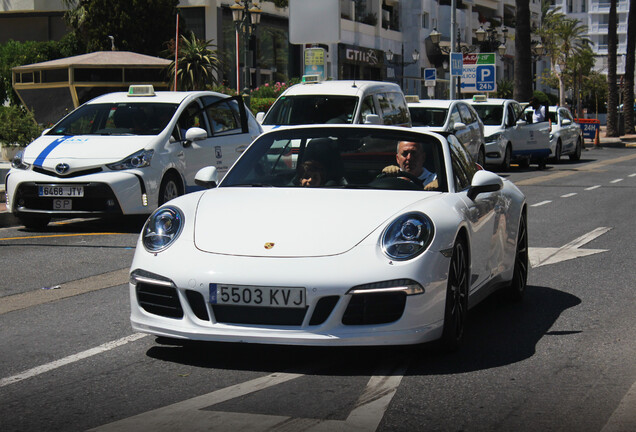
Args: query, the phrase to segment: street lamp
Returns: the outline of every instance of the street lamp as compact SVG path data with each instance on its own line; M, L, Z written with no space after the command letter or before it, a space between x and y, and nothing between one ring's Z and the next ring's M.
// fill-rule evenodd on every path
M404 62L404 44L402 44L401 49L400 61L394 60L395 54L389 49L386 55L387 62L392 65L401 65L401 86L404 91L404 67L419 62L420 54L418 50L414 49L412 55L412 61Z
M542 45L541 41L534 41L534 39L531 43L531 54L533 70L533 88L535 91L537 86L536 79L536 62L544 55L546 51L544 46Z
M240 34L243 34L244 44L243 56L244 60L244 79L243 84L245 94L248 94L250 79L250 72L247 61L248 45L248 40L253 34L260 21L262 11L259 7L257 3L250 0L234 0L235 4L230 7L232 14L232 18L235 25L236 35L236 70L237 90L240 94L240 47L239 49Z
M506 52L506 44L508 29L503 25L501 31L504 39L500 42L498 38L498 33L495 27L491 27L485 30L482 25L475 32L477 39L481 46L480 48L480 52L497 52L502 59Z

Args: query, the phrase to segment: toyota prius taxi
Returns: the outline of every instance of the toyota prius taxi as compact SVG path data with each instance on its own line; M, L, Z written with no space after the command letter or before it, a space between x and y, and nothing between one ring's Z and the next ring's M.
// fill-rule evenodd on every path
M263 130L240 98L208 91L188 92L155 92L151 85L130 86L129 92L117 92L100 96L77 108L45 132L15 157L6 179L7 209L12 212L29 228L44 228L52 217L75 217L149 214L160 205L175 197L196 189L194 178L197 171L206 165L215 165L221 178L243 151Z
M219 183L216 167L206 167L196 174L197 183L210 189L179 197L155 210L143 227L131 267L130 280L131 323L134 330L174 339L300 345L407 345L440 340L445 348L455 349L463 337L468 309L495 290L504 288L512 298L521 299L525 290L528 270L527 206L524 195L514 184L489 171L481 170L455 136L390 126L350 125L314 125L272 130L258 137ZM402 141L414 143L425 152L424 166L438 177L434 187L425 187L413 174L383 168L396 164L397 144Z

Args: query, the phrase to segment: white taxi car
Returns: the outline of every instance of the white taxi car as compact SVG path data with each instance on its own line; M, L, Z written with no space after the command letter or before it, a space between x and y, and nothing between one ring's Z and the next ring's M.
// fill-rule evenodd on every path
M570 161L579 161L583 145L583 135L582 130L579 125L575 122L571 113L567 108L558 106L550 106L548 116L551 121L550 141L551 153L554 162L558 163L563 155L569 155Z
M29 228L42 228L54 217L149 214L160 205L171 199L195 189L194 175L203 166L215 165L222 177L243 151L263 130L240 98L208 91L184 92L154 92L153 86L131 86L128 92L111 93L96 98L79 107L45 132L16 156L6 177L7 209L12 212Z
M509 169L511 162L518 162L521 166L526 167L532 162L537 163L540 168L544 168L550 155L549 122L531 123L532 116L527 114L520 102L510 99L485 98L482 94L467 100L479 115L484 125L486 145L486 163L490 165L499 165L504 171Z
M473 108L464 101L452 100L421 100L417 102L408 102L413 127L424 131L453 133L469 152L476 162L483 166L486 161L485 157L486 153L484 125Z

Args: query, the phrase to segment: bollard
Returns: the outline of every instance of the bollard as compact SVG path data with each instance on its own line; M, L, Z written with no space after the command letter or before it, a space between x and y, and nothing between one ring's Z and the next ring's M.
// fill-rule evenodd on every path
M597 128L596 131L594 141L594 146L596 147L600 147L600 142L599 138L600 128Z

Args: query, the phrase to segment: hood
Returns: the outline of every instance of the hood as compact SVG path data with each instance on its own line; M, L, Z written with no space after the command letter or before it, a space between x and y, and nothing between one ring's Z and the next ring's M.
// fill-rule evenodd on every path
M504 131L504 127L503 129L500 125L484 125L484 137L488 137L495 133Z
M401 210L422 199L431 199L441 194L433 192L314 189L304 188L221 188L208 191L202 195L196 212L194 234L194 241L197 248L206 252L231 255L265 257L315 257L341 254L351 249L388 220L392 220ZM274 244L270 249L265 248L267 243Z
M53 169L59 163L67 163L71 169L92 167L119 161L144 148L159 137L155 136L124 136L120 135L106 136L50 136L46 135L40 137L26 147L24 154L25 162L44 168Z

